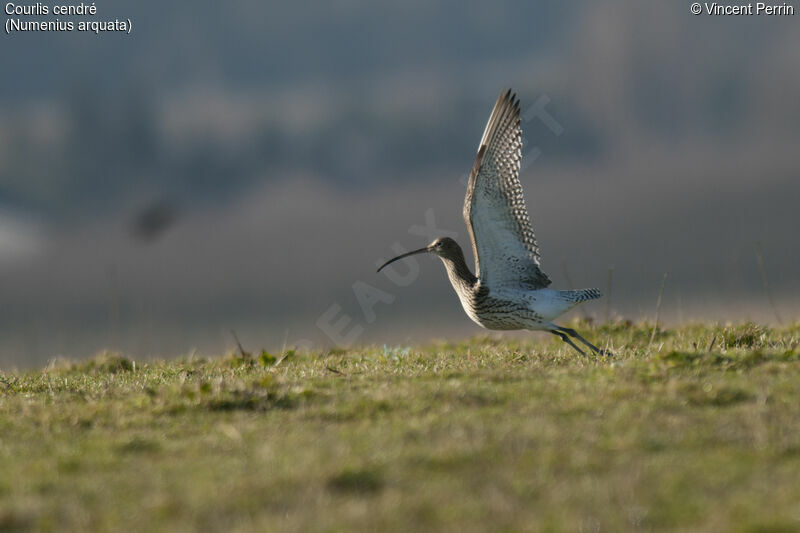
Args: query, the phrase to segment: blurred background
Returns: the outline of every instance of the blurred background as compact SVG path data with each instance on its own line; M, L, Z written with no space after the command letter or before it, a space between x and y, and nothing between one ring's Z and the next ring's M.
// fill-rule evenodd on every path
M485 122L501 87L513 87L522 99L526 154L521 178L545 267L557 288L599 287L611 295L571 313L595 318L652 319L665 272L661 319L672 323L692 320L786 322L798 319L800 160L800 33L797 16L693 16L688 2L480 1L382 3L348 0L309 5L247 1L206 3L142 1L98 4L97 20L131 18L132 33L27 32L3 35L0 93L0 368L41 364L54 356L83 357L104 349L122 350L133 357L220 353L233 347L232 329L247 348L321 347L344 343L414 343L483 333L466 318L438 260L423 256L388 275L375 273L376 263L450 232L466 248L470 244L461 215L465 184Z

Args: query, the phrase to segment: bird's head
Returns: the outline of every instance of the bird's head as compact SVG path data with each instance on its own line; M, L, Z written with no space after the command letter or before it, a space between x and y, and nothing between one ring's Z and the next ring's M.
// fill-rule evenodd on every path
M441 257L451 257L460 252L461 250L458 244L451 237L440 237L433 241L425 250L429 252Z
M461 254L461 250L458 244L452 238L446 237L441 237L436 239L430 244L423 248L402 254L386 262L380 267L378 268L378 272L388 265L396 261L412 255L423 253L431 253L441 257L453 257L456 255Z

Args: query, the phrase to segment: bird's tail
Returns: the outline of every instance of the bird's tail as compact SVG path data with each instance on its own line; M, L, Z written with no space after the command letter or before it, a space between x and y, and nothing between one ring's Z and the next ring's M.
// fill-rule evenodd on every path
M562 291L567 298L565 298L576 304L602 297L602 292L596 288L592 288L588 289Z

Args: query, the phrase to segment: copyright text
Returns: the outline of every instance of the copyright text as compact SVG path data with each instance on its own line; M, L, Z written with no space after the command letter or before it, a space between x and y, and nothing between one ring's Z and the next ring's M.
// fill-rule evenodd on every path
M795 15L795 10L794 6L785 2L780 4L772 4L761 2L742 4L729 4L714 2L695 2L690 5L690 10L693 15L743 15L747 16L760 15L776 16L785 15Z

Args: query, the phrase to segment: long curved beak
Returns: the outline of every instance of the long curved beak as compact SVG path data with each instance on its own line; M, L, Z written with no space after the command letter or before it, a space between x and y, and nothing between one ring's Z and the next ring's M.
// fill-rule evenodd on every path
M389 260L377 269L377 272L380 272L383 268L392 263L396 261L412 255L421 253L425 253L429 251L427 247L408 252Z

